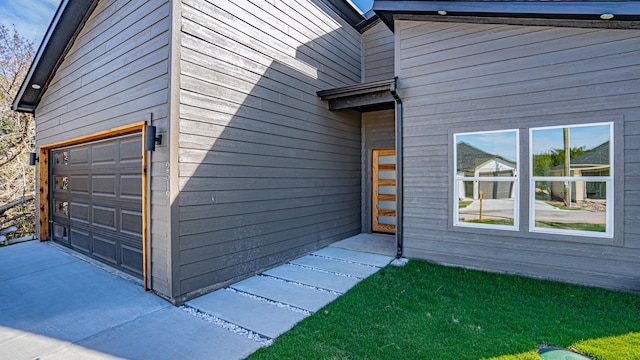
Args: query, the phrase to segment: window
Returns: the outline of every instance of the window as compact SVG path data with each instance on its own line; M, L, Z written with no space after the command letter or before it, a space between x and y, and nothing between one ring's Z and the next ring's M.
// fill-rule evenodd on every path
M454 198L457 202L454 206L454 225L461 226L506 229L517 230L518 222L518 130L466 133L454 134L455 147L454 152L455 165Z
M536 232L603 237L613 237L613 123L600 123L587 125L538 128L530 129L530 230Z

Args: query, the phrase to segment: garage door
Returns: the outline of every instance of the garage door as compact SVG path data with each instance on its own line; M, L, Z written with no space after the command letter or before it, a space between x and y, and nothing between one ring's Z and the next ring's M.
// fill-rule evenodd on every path
M138 133L95 142L52 150L50 155L51 163L51 212L53 240L68 247L135 276L142 278L142 135Z

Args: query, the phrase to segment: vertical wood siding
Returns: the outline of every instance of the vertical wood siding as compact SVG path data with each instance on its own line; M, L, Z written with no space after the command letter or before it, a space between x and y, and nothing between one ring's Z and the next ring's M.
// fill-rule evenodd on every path
M318 90L353 84L360 81L360 35L318 0L267 1L227 0L184 0L182 8L181 61L179 234L180 260L179 271L180 293L190 298L202 288L210 289L360 232L360 115L354 112L329 112L326 105L315 94Z
M36 141L38 146L66 140L149 119L149 114L154 113L154 124L165 129L167 124L169 17L168 1L132 1L106 0L100 2L81 31L54 77L37 109L36 116ZM153 177L151 189L152 267L152 288L163 295L169 295L166 251L167 245L166 223L168 203L165 192L166 183L162 181L167 155L165 146L160 146L151 156L151 173Z
M371 233L372 223L372 217L371 213L372 205L372 187L371 183L372 175L372 150L376 149L395 148L395 109L370 112L366 112L362 114L362 141L363 145L362 158L362 177L363 191L362 196L363 200L362 207L362 232Z
M362 36L363 58L363 83L394 78L394 33L380 21L375 25L366 31Z
M396 67L405 106L404 242L406 256L460 265L546 277L610 287L640 290L640 185L640 36L638 30L616 30L398 21L396 25L397 51ZM578 237L563 239L528 232L524 226L520 232L500 231L465 231L451 226L452 205L450 177L451 132L523 128L580 123L583 119L607 121L618 120L617 127L624 127L624 134L614 141L624 141L624 153L616 153L616 162L623 162L624 174L616 179L616 183L625 187L615 206L624 208L623 226L615 229L624 232L623 246L613 245L610 240L584 241ZM526 217L527 208L522 208L520 218ZM521 162L521 171L529 165Z

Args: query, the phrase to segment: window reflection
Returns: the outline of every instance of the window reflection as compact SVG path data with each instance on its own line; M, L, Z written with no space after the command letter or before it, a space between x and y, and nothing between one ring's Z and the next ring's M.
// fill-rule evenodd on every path
M594 126L588 126L557 128L536 130L532 130L533 176L570 176L574 177L591 176L609 176L610 158L610 125L598 125Z
M606 192L607 182L567 181L535 181L535 227L599 232L606 232L606 215L607 211Z
M58 165L68 165L69 160L68 157L68 153L67 151L64 151L60 152L56 152L55 157L55 164Z
M481 133L464 134L456 135L456 151L457 155L456 162L458 175L469 176L514 176L517 166L517 155L516 134L513 130L509 132Z
M453 137L456 145L456 175L455 190L457 195L458 205L455 209L455 224L467 226L515 226L517 195L517 175L518 171L517 154L517 130L457 134Z
M64 201L60 201L56 200L55 203L55 212L59 214L66 215L70 214L69 213L68 211L69 209L68 202Z
M68 228L65 226L55 223L54 228L54 237L57 239L61 240L68 241Z
M514 225L514 213L515 185L513 181L464 181L461 190L461 194L458 203L458 221L463 222L478 223L498 225Z
M61 177L56 176L55 179L55 188L59 190L67 190L68 188L68 177L65 176Z
M532 193L533 230L545 232L566 231L576 232L603 233L611 237L612 231L608 223L612 218L612 199L610 199L613 187L613 178L611 154L612 148L612 123L583 125L536 129L531 129L532 170L531 189Z

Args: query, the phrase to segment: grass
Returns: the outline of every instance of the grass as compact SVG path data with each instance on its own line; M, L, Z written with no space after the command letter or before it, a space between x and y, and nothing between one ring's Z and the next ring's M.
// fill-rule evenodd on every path
M576 206L570 207L565 206L565 204L563 203L551 201L545 201L545 203L559 209L564 210L581 210L581 208Z
M546 228L552 228L574 230L578 230L598 232L606 232L606 224L578 223L565 223L561 222L541 221L536 221L536 226Z
M474 202L471 200L460 200L460 198L458 202L459 205L459 209L465 208Z
M619 359L640 359L640 295L521 277L439 266L425 262L413 260L403 268L389 266L359 284L350 291L303 321L277 339L272 346L258 350L249 359L489 359L497 360L541 359L534 351L539 344L551 344L576 349L600 360Z
M476 219L472 220L467 220L464 222L479 223L485 224L504 225L508 225L512 226L514 224L514 220L512 219L484 219L482 220Z

